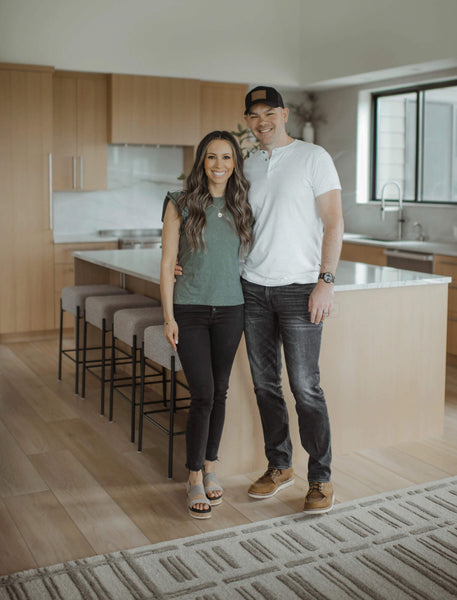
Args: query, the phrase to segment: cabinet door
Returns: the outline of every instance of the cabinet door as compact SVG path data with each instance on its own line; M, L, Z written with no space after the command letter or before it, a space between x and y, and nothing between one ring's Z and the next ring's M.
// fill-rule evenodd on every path
M3 279L0 288L0 334L16 333L49 329L53 329L53 249L49 218L49 157L52 141L52 68L10 68L0 65L0 270Z
M434 255L434 273L452 277L452 280L448 287L448 319L447 342L447 352L451 354L457 355L457 257L441 255Z
M77 133L78 165L79 188L86 191L95 190L102 190L107 188L107 83L106 76L90 78L80 78L77 82L77 102L78 112Z
M199 84L198 80L126 75L115 75L110 76L110 89L109 102L110 110L109 143L154 144L192 146L198 143L200 130L199 125L200 114L199 91Z
M54 111L53 162L53 191L69 191L76 190L85 191L106 189L107 185L107 83L105 75L57 72L54 77Z
M53 85L53 191L61 191L76 190L78 186L77 174L77 79L55 75Z
M340 259L349 261L360 262L374 265L385 266L387 265L387 259L384 253L384 248L376 246L367 245L344 242L343 245Z
M246 126L244 119L244 102L245 96L248 90L248 86L244 84L235 84L212 82L200 82L200 138L214 130L219 130L236 131L239 123L244 129Z

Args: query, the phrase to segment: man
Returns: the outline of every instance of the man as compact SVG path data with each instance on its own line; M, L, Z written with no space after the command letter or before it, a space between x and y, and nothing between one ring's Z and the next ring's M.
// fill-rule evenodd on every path
M245 120L260 145L260 150L252 154L245 162L245 174L250 183L249 200L255 217L253 246L242 268L242 280L245 303L245 335L252 376L263 428L268 469L249 489L249 496L256 498L268 498L293 483L292 448L289 432L288 415L281 388L281 344L283 345L290 386L295 398L301 443L309 455L308 472L309 489L305 499L304 510L309 513L322 513L332 510L334 499L331 477L331 447L329 418L319 375L319 355L323 322L332 312L335 275L342 244L343 226L340 182L331 158L323 148L291 138L286 131L289 110L285 107L281 96L274 88L261 86L250 91L245 98Z

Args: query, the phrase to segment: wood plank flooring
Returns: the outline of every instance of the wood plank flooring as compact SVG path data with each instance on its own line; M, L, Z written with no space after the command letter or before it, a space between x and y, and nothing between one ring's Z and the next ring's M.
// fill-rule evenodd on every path
M99 382L89 375L86 400L74 395L73 364L63 359L63 381L57 381L57 339L53 335L42 339L0 344L0 548L0 575L101 553L124 549L266 519L300 511L307 487L305 461L295 461L296 482L276 497L262 501L250 499L246 492L248 486L260 473L246 473L224 479L225 497L223 504L215 509L211 519L204 521L191 520L185 509L184 436L176 438L173 482L167 479L167 437L149 424L145 425L144 450L140 454L129 440L129 404L118 396L115 400L115 422L99 415ZM447 370L446 420L443 434L439 437L335 457L333 465L333 478L337 503L457 474L457 365L449 363Z

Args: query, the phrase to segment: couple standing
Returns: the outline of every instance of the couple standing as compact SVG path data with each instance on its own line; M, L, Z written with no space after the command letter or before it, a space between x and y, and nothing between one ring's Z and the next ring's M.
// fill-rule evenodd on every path
M327 512L333 507L334 497L331 481L331 445L328 412L320 381L318 364L323 321L332 312L333 286L343 237L343 222L339 179L331 158L323 148L291 138L285 131L289 113L277 89L261 86L250 91L245 98L245 119L261 148L244 162L237 142L229 132L211 132L201 141L184 192L169 193L165 201L163 221L161 285L165 337L178 352L191 392L191 399L186 435L188 481L187 504L190 515L196 518L209 518L211 507L221 503L223 490L215 474L215 465L225 417L225 402L231 368L244 329L249 361L263 429L268 469L248 490L249 497L268 498L293 482L292 453L287 410L281 390L281 344L283 345L290 386L296 402L301 443L309 456L308 469L309 488L303 510L312 514ZM175 279L175 265L178 258L183 274ZM239 256L243 260L239 277Z

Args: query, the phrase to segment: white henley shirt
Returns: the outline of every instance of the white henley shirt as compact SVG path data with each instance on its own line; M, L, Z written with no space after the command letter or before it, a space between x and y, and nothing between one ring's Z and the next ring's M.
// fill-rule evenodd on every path
M242 277L250 282L266 286L276 286L294 283L316 283L319 274L322 248L323 225L318 213L316 197L335 189L341 189L340 181L331 157L322 147L299 140L295 140L288 145L273 149L271 157L263 150L257 151L245 161L244 172L250 184L249 199L255 219L253 230L254 238L252 247L242 266Z

